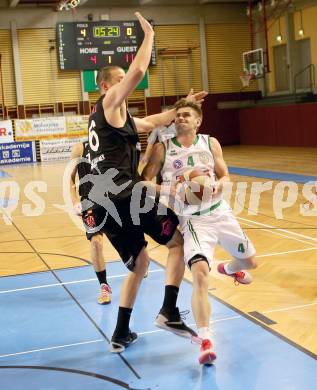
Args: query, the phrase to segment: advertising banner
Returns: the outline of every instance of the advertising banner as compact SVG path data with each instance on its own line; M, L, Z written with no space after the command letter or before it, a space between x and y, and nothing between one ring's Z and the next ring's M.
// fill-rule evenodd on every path
M80 136L81 135L87 135L88 133L88 115L78 115L74 116L67 116L65 117L66 123L66 131L68 135L76 135Z
M0 121L0 144L3 143L14 142L13 131L12 124L11 120L7 120L3 121Z
M44 140L40 141L40 153L42 162L67 160L70 159L72 147L77 143L87 141L87 137L80 137L82 138L77 138L49 140Z
M29 163L36 162L36 158L35 143L33 142L15 142L13 143L8 143L0 144L0 165L7 164L14 164Z
M15 133L17 141L24 140L37 140L45 138L54 138L57 136L65 136L66 130L65 117L48 117L44 118L24 119L19 119L15 120Z

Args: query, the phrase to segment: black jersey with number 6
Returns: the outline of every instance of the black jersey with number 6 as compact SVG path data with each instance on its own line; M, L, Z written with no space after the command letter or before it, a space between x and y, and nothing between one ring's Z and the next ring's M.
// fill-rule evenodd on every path
M127 110L127 118L123 127L117 128L110 125L106 120L102 103L104 95L99 98L89 119L89 139L90 155L92 166L92 170L95 175L103 174L110 168L115 168L119 172L112 180L118 186L131 181L131 183L120 194L114 195L108 194L112 199L121 199L130 195L134 184L141 180L137 170L138 168L140 153L140 143L135 124L133 119Z

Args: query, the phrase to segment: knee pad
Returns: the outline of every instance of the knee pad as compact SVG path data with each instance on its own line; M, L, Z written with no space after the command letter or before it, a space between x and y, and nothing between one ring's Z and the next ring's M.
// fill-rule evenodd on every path
M193 256L188 262L188 265L191 270L192 265L200 261L204 261L207 262L209 268L209 265L208 261L205 256L197 254L198 255Z

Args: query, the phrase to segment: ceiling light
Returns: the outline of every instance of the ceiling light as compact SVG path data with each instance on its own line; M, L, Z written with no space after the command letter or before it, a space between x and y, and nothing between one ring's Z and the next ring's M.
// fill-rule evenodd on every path
M276 38L276 39L280 44L282 41L281 26L281 20L279 17L278 22L278 34Z
M300 12L300 27L298 33L300 37L303 37L304 36L303 21L303 17L302 10L298 11Z

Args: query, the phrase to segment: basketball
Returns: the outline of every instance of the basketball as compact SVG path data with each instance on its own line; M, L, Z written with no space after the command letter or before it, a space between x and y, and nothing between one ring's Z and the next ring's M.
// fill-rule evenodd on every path
M213 191L214 180L211 175L210 172L202 169L195 168L186 171L179 179L179 184L182 187L178 187L179 189L181 198L185 204L192 205L199 205L203 202L205 202L212 199Z

